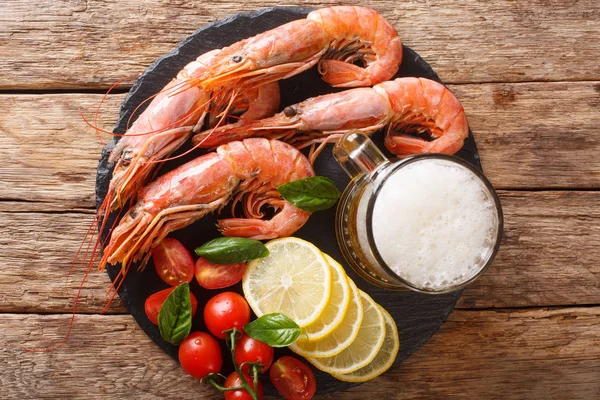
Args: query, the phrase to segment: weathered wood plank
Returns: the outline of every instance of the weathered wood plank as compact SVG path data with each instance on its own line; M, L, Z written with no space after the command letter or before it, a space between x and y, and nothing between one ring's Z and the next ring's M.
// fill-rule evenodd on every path
M465 290L459 301L458 307L515 307L541 305L600 304L600 270L597 253L600 248L600 214L597 205L600 200L600 192L537 192L533 193L502 191L500 195L505 217L505 232L501 248L493 265L478 281Z
M90 214L90 222L95 210L89 207L74 207L67 202L61 203L50 203L33 201L5 200L0 200L0 212L17 213L27 213L34 212L59 214L64 212L77 213Z
M600 256L600 211L596 205L600 202L600 192L522 192L500 191L505 214L505 235L500 251L491 269L474 284L465 291L459 302L459 308L470 308L573 305L580 304L600 304L600 267L597 261ZM83 274L81 267L77 266L68 290L65 286L65 277L74 255L91 221L92 215L74 213L0 212L0 243L7 251L0 252L0 312L69 312L77 285ZM105 294L110 282L105 274L94 270L90 275L79 308L82 312L99 312L106 302ZM110 312L125 312L116 301Z
M600 137L598 127L600 123L600 82L560 83L454 85L450 86L463 105L475 136L486 175L497 188L600 188Z
M106 88L122 78L142 72L156 58L174 48L177 43L202 25L236 13L270 6L295 5L299 2L267 0L192 2L148 0L134 2L66 0L59 1L45 0L34 2L2 0L0 19L0 53L4 55L0 68L0 89L65 88ZM375 8L397 28L404 42L422 55L447 82L491 82L545 80L600 80L598 25L600 21L600 6L596 0L581 0L570 2L539 0L527 2L450 0L398 2L390 0L348 0L343 4L357 4ZM303 5L317 7L339 4L339 1L305 1ZM127 87L133 81L129 80L122 84Z
M73 308L75 297L87 265L81 265L81 261L74 265L70 279L67 284L67 275L74 257L93 218L91 214L61 213L29 213L0 212L0 244L4 250L0 255L0 311L21 312L70 312ZM107 301L105 294L111 283L106 273L99 271L93 266L86 282L77 308L78 312L87 313L91 312L99 313ZM127 311L118 297L107 311L111 313L123 313Z
M95 203L94 196L95 174L102 147L94 131L85 124L80 115L80 111L93 122L95 111L102 97L98 95L82 94L58 94L54 95L0 95L0 108L3 112L0 116L0 158L4 161L0 169L0 199L21 200L67 204L76 207L93 207ZM118 116L119 105L126 95L115 95L108 98L103 109L98 125L111 131ZM109 135L102 134L101 138L105 144L112 139Z
M564 399L591 399L600 397L600 363L600 307L553 310L501 311L455 311L437 334L401 366L366 384L335 395L336 399L361 399L393 396L398 399L420 399L468 397L475 398ZM50 345L64 336L66 316L46 316L1 314L0 319L0 341L5 344L0 351L0 360L5 367L0 377L0 392L3 398L127 398L191 398L220 399L220 395L187 375L140 330L130 316L79 316L68 343L56 351L44 354L23 352L19 346L37 347ZM315 399L330 399L332 395L321 395Z
M451 86L463 103L479 146L486 174L497 188L600 188L600 143L597 139L600 115L597 111L600 100L600 82L578 82L571 83L488 84ZM96 168L101 146L93 130L85 125L79 114L80 109L88 119L92 119L101 96L92 94L59 94L53 95L0 95L0 109L4 112L0 117L0 159L5 160L0 165L0 199L50 202L49 207L92 207ZM102 110L99 125L109 131L117 117L119 105L124 95L109 96ZM103 135L102 140L106 141L110 137Z

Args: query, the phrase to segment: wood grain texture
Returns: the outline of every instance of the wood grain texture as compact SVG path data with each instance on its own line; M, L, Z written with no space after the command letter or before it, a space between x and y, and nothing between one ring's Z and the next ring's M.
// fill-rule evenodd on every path
M501 248L490 270L464 291L459 301L459 307L498 307L555 306L573 304L600 304L600 267L597 262L597 253L600 248L600 211L597 206L600 200L600 192L517 192L501 191L500 195L505 217L505 229Z
M397 399L467 398L556 399L591 399L600 397L600 365L597 361L600 356L600 307L555 310L497 311L455 311L432 339L399 367L372 381L346 392L336 393L335 399L374 399L382 396ZM4 398L135 398L220 399L220 395L186 375L173 360L163 353L139 330L130 316L104 316L88 315L78 317L73 333L66 345L49 354L25 353L19 346L37 347L47 346L63 338L67 316L57 315L48 316L1 314L0 319L0 340L4 345L0 351L0 359L6 367L0 377L0 395ZM321 395L314 399L331 399L332 395Z
M0 68L0 89L105 88L122 78L140 73L156 58L169 51L189 34L205 24L236 13L271 6L299 5L297 1L251 0L241 3L228 0L206 1L178 1L144 0L129 2L105 0L43 0L35 2L0 0L0 26L0 53L4 55ZM569 80L600 80L598 25L600 21L600 5L594 0L567 2L540 0L525 2L515 2L510 0L475 2L469 0L411 1L348 0L344 1L304 1L301 5L315 7L342 4L358 4L375 8L396 27L403 41L425 58L446 82L481 82ZM123 82L123 87L131 84L131 79Z
M478 146L485 174L497 188L600 188L600 137L598 127L600 123L600 83L596 82L550 83L451 85L450 89L455 93L463 105Z
M0 199L45 202L53 202L49 210L56 204L69 205L73 207L94 207L94 198L95 173L102 146L93 130L84 123L79 113L80 109L93 123L94 114L102 96L86 94L58 94L24 95L0 95L0 158L6 161L0 167ZM104 110L98 123L102 127L111 131L118 114L119 105L125 95L115 95L108 98ZM101 134L101 139L106 143L112 139L110 135Z
M0 312L68 312L72 310L76 293L82 279L87 265L82 266L79 262L74 265L71 277L67 284L67 275L74 257L94 215L73 213L0 212L0 244L5 251L0 252ZM105 294L111 283L106 273L97 271L94 265L84 286L78 306L78 312L100 312L107 300ZM120 299L116 299L109 312L127 312L121 303Z
M600 192L525 192L499 191L505 214L505 233L501 248L491 269L464 292L458 304L462 308L553 306L600 303L600 267L597 262L600 246L600 211L597 206L600 201ZM55 213L39 212L14 212L0 211L0 243L6 251L0 252L0 312L69 312L77 286L84 273L78 264L67 290L65 283L66 273L93 215L68 212ZM109 285L108 276L94 269L90 275L79 308L80 312L99 312L106 302L105 292ZM116 301L110 312L125 312L124 308Z
M334 395L321 395L318 399L364 400L383 397L398 399L495 398L526 399L600 399L600 306L598 254L600 247L600 161L599 155L600 55L600 3L594 0L559 1L467 0L349 0L342 3L374 7L398 29L404 43L419 53L436 71L463 103L477 141L486 174L500 191L505 213L505 233L501 249L492 268L462 295L459 306L427 344L397 368L368 384ZM54 353L23 353L21 346L46 347L64 338L82 268L78 264L68 285L65 274L92 218L95 172L101 147L93 132L80 120L79 109L91 119L101 96L93 93L43 94L53 90L104 89L126 76L120 87L127 88L148 65L202 25L238 12L279 5L299 5L291 1L171 0L57 0L22 1L0 0L0 89L18 92L0 96L0 239L0 399L74 398L221 399L220 395L189 377L140 330L118 299L109 310L110 315L96 315L104 305L108 276L93 270L85 286L71 339ZM124 95L109 96L100 118L100 126L111 131ZM320 7L343 2L310 0L301 5Z
M571 83L450 85L464 105L479 147L485 172L496 188L600 188L600 143L597 139L600 115L597 111L600 100L600 83L588 82ZM101 147L93 129L87 127L80 117L79 110L92 121L101 96L93 94L62 94L24 95L0 95L0 158L6 161L0 164L0 199L51 203L48 210L58 207L94 207L93 192L96 169ZM101 111L99 125L111 131L124 95L109 96ZM109 136L103 135L102 140L107 141Z

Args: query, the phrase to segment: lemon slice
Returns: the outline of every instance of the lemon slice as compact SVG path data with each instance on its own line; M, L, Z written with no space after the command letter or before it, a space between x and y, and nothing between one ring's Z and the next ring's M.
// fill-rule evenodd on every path
M396 358L400 345L396 323L388 312L380 306L385 319L386 333L383 345L373 360L365 366L351 373L345 374L331 374L337 379L348 382L366 382L382 374L390 368Z
M338 327L328 336L318 341L312 342L307 341L303 334L294 344L288 346L291 350L304 357L331 357L341 352L353 342L358 334L363 317L363 308L358 289L352 280L347 279L351 293L349 304L342 321Z
M342 266L327 254L324 255L332 271L332 290L329 302L320 317L314 322L304 328L308 341L316 341L324 338L330 334L341 324L343 320L351 300L351 291L346 274Z
M243 288L244 294L250 306L258 317L271 313L282 313L296 322L300 327L304 327L316 321L325 309L331 295L332 277L331 268L318 248L309 242L293 237L271 240L266 245L270 253L267 257L250 261L243 278Z
M379 306L365 293L360 291L361 300L363 307L364 316L356 339L346 348L341 352L332 357L320 358L307 358L315 367L325 372L332 374L348 374L357 370L367 365L375 358L382 346L386 335L386 329L384 317Z

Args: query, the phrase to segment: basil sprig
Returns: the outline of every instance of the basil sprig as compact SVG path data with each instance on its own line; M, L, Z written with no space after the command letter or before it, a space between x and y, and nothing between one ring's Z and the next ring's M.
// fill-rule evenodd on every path
M267 314L245 325L243 329L250 337L267 344L272 347L285 347L291 345L299 338L303 331L293 320L281 313Z
M316 176L288 182L276 188L283 198L298 208L310 212L314 212L327 209L335 205L341 194L333 182L328 178L321 176Z
M189 283L185 282L175 288L169 295L163 304L158 315L158 324L161 336L166 341L174 345L178 345L187 337L191 330L192 322L192 309L190 297Z
M239 263L259 258L265 257L269 255L269 251L264 244L256 240L233 237L220 237L212 240L195 249L195 252L198 256L203 257L209 261L216 264L226 264Z

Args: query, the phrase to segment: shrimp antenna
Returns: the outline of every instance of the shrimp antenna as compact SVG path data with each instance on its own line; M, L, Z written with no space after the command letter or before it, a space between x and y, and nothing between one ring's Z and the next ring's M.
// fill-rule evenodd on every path
M152 131L132 134L132 133L123 134L119 134L104 130L90 123L82 113L81 110L79 112L82 119L86 124L97 131L119 137L128 136L132 137L135 136L143 136L147 135L164 133L168 133L172 131L182 131L194 129L193 125L174 128L172 127L187 119L192 115L197 112L198 108L204 108L211 101L209 100L197 108L193 109L179 119L173 122L167 126L163 128ZM130 161L124 159L119 155L115 153L111 150L107 150L112 156L124 162ZM104 143L103 144L99 136L100 143L106 148L108 142ZM161 160L156 162L167 161L165 160Z
M71 317L69 321L67 332L62 340L50 347L43 349L33 349L23 346L20 347L27 352L43 353L53 351L65 344L71 333L77 312L77 308L84 285L95 262L97 255L99 252L99 248L103 248L110 235L107 235L104 241L100 242L99 234L95 234L94 231L98 224L102 214L107 210L111 201L110 192L105 198L88 229L86 234L71 264L67 278L71 273L74 266L78 259L84 244L88 241L88 247L82 260L82 265L85 265L87 259L87 267L84 272L84 276L79 285L75 298ZM97 237L95 244L88 261L87 256L92 242L94 242L94 237ZM107 219L107 212L101 223L100 233L104 229ZM120 217L122 212L122 209L111 227L111 232Z
M112 85L102 98L98 105L94 118L94 123L89 122L80 109L78 111L83 121L89 126L96 131L99 142L105 147L107 143L102 141L100 134L101 133L114 136L125 136L126 134L120 134L100 128L98 125L98 121L101 108L108 96L119 84L137 74L133 74L126 77L122 78ZM161 89L159 92L147 98L139 104L136 107L129 117L126 125L126 129L129 129L132 117L134 116L140 107L150 100L162 93L167 93L169 97L175 94L181 93L193 86L189 78L184 81L177 83L170 87ZM191 110L191 111L162 129L126 135L129 136L140 136L156 134L168 130L191 116L196 110ZM179 88L186 86L183 90L177 91ZM168 93L168 91L172 91L174 93Z
M95 113L94 122L94 126L92 126L96 131L97 136L100 143L102 143L100 136L100 130L96 128L98 121L101 108L104 102L108 96L119 84L128 79L136 75L140 76L138 72L137 74L132 74L122 78L113 84L103 96L101 100L98 105L97 109ZM81 109L79 112L82 115Z
M168 85L155 94L145 99L139 104L135 108L128 118L126 126L126 130L130 129L131 120L140 108L150 100L155 98L161 94L166 94L167 97L172 97L176 95L184 92L193 86L192 85L189 78L187 78L181 82L176 83L169 87ZM194 111L192 111L181 119L174 122L165 128L168 128L181 121L188 117ZM150 134L159 132L161 131L151 131L143 134ZM179 91L178 91L181 87L188 86Z
M69 278L72 272L74 266L80 254L85 243L88 242L88 244L84 258L85 259L91 246L93 239L94 235L93 230L97 228L98 215L96 214L93 219L87 230L85 235L72 261L66 276L65 284L68 284ZM91 237L89 241L87 240L91 233Z

